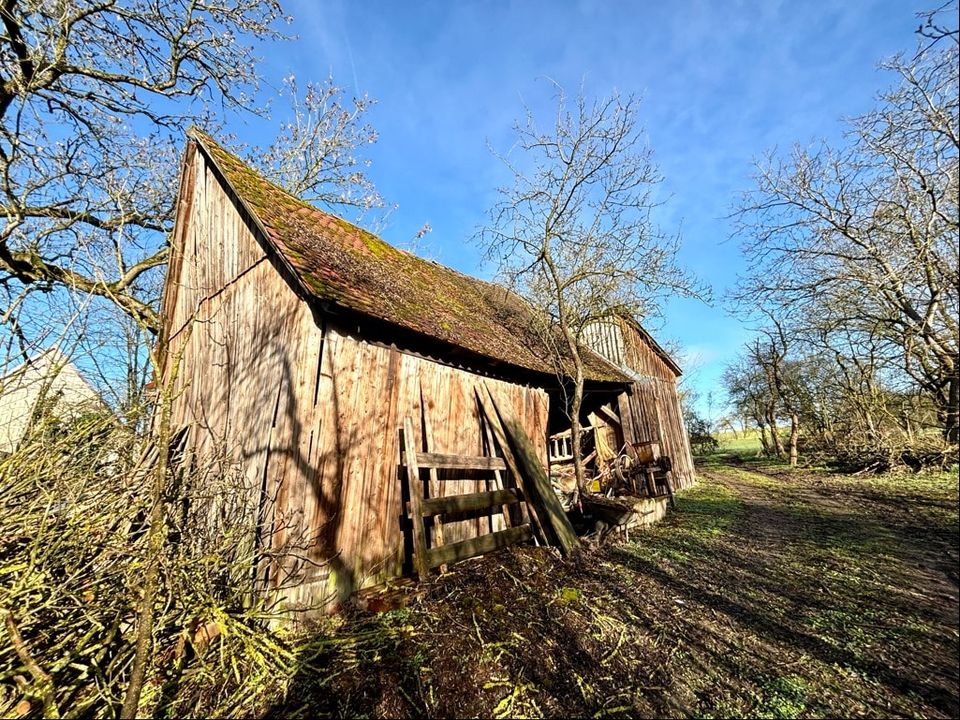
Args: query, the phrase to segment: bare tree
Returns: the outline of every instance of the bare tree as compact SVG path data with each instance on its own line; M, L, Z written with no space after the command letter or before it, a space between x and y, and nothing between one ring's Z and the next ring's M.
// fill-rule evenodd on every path
M768 437L768 427L775 432L775 426L771 428L770 423L771 407L765 375L750 360L748 356L743 355L725 368L721 380L729 401L737 413L743 418L745 427L751 422L758 429L762 452L767 455L775 453L772 439Z
M166 237L172 227L178 160L186 128L193 123L214 130L236 114L266 114L258 95L258 63L252 40L281 40L282 11L276 0L240 0L226 4L201 0L130 0L46 2L39 0L3 0L0 4L0 174L0 316L11 335L25 339L48 321L43 310L44 295L65 291L92 294L117 305L138 324L156 332L160 321L148 277L167 261ZM380 200L364 173L365 163L355 153L377 137L361 120L371 101L366 97L347 100L335 83L308 84L302 98L290 79L286 93L291 98L293 119L282 127L278 141L267 150L250 152L286 187L329 205L370 208Z
M933 41L927 35L914 57L898 56L882 66L897 74L898 86L881 95L876 109L850 122L849 144L838 149L824 145L814 150L795 149L788 161L771 157L759 168L756 190L746 197L738 213L747 253L753 263L740 297L756 299L775 317L787 308L819 320L830 318L835 325L879 344L895 369L912 380L936 404L943 439L956 445L958 437L960 288L958 244L958 33L938 30Z
M144 347L161 322L155 309L158 273L167 258L167 235L172 228L178 158L187 126L195 124L214 130L235 114L266 114L258 98L258 60L252 48L254 40L278 40L284 16L275 0L242 0L225 4L200 0L68 0L64 2L0 0L0 208L0 339L24 353L80 309L103 319L111 306L119 308L105 330L95 322L76 322L72 342L88 347L108 377L117 358L103 349L121 339L120 354L129 356L129 387L116 402L133 422L118 432L130 442L119 450L129 456L152 409L135 402L155 358L146 363ZM367 97L348 99L332 81L307 85L302 97L291 78L284 93L291 98L291 118L269 150L249 152L269 175L293 191L329 206L369 209L380 204L358 152L377 137L362 119L371 102ZM137 572L127 577L123 623L135 625L135 649L127 646L119 676L125 683L123 717L136 715L160 623L156 599L173 597L164 585L170 570L172 511L181 499L170 453L163 401L152 434L158 457L135 505L144 511L137 522L148 526L138 547ZM114 468L65 466L63 472L112 475ZM11 460L3 468L12 483L26 473ZM184 530L178 534L182 543L197 541ZM114 676L111 694L119 688Z
M501 158L513 176L513 186L499 188L499 199L490 212L490 224L479 234L488 258L496 262L502 278L550 320L542 330L549 338L556 338L558 372L574 380L570 409L575 472L581 493L586 487L580 442L585 365L580 342L583 329L592 322L615 311L642 317L654 312L665 293L693 295L698 291L693 281L675 262L679 238L662 233L654 222L655 191L662 180L637 123L638 99L613 93L609 98L590 103L582 92L571 104L558 88L556 114L547 129L541 129L528 109L525 120L515 125L517 140L511 152Z
M376 130L365 121L366 113L376 102L365 95L347 100L342 89L330 77L321 83L310 82L300 93L295 77L291 75L284 79L284 94L288 100L292 116L281 124L277 138L268 148L248 153L248 159L260 172L295 196L312 203L340 210L356 208L361 211L383 207L384 201L364 172L371 162L358 154L365 146L374 144L378 137Z

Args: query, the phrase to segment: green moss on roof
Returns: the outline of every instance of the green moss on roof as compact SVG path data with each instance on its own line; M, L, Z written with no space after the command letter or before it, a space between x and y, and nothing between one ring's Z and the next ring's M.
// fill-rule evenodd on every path
M465 349L492 359L539 372L555 372L551 352L535 331L538 320L528 303L501 287L463 274L395 248L373 234L298 199L265 179L203 132L192 130L191 135L266 231L267 239L294 269L304 287L318 299L334 302L344 307ZM596 380L622 382L627 379L601 358L587 351L589 378Z

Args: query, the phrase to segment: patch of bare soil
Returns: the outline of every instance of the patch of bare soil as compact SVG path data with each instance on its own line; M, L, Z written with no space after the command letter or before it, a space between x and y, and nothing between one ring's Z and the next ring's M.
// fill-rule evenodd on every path
M684 494L666 522L639 535L633 542L586 551L566 560L548 548L514 548L455 566L397 602L397 593L364 604L389 611L356 610L333 628L323 626L304 644L300 671L283 699L266 713L274 717L498 717L873 716L958 716L957 495L946 480L912 488L890 482L860 482L852 478L721 466L702 472L700 485Z

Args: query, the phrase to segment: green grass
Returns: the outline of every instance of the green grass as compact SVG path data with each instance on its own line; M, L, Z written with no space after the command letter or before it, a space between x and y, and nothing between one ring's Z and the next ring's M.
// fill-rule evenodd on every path
M741 432L733 433L728 431L717 433L716 437L719 443L719 451L729 453L756 453L760 451L762 447L759 430L751 429Z
M698 484L679 495L676 509L665 520L624 542L565 560L545 549L515 549L459 565L424 586L426 594L404 610L339 618L306 644L317 648L274 711L278 715L554 717L741 717L956 716L958 709L958 622L956 612L956 550L959 532L957 479L948 473L863 478L773 466L716 465L704 471Z

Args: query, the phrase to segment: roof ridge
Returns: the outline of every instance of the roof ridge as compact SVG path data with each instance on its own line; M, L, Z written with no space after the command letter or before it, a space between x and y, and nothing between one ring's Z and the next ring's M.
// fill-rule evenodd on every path
M199 128L191 128L187 133L253 220L263 238L291 273L291 279L305 296L321 300L494 360L537 372L555 374L557 366L545 341L534 329L542 312L510 288L468 274L394 246L368 230L302 200L266 178ZM627 376L595 354L589 354L588 377L609 382L627 382ZM569 370L569 360L559 363Z

